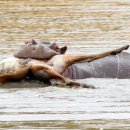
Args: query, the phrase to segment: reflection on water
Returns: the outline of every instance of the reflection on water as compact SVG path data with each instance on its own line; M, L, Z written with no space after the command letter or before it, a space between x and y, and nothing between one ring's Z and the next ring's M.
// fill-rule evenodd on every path
M0 0L0 31L0 53L5 55L0 55L0 59L13 55L11 54L23 43L25 39L32 37L46 41L51 41L56 40L62 45L69 45L68 53L79 53L83 54L88 53L92 53L118 47L124 44L129 44L130 38L130 0L79 0L31 0ZM19 83L10 83L3 86L0 90L0 128L7 129L14 129L12 128L21 129L68 129L101 130L105 129L118 130L130 130L130 80L126 79L118 80L120 79L86 79L79 82L87 82L95 85L98 89L77 89L59 88L55 86L48 86L42 83L36 82L27 82L23 81Z
M126 128L130 128L129 121L130 123L130 90L129 83L130 85L130 80L106 79L87 79L80 82L86 82L95 84L97 87L97 89L81 89L83 88L76 89L60 88L52 86L47 86L43 84L39 83L29 83L23 82L19 84L17 83L10 83L4 86L5 88L0 88L0 117L1 125L5 126L9 126L11 128L16 128L20 127L24 125L24 128L46 128L50 127L55 128L55 127L62 128L77 128L81 127L90 128L111 128L115 127L117 129ZM84 120L77 123L72 120ZM47 124L43 123L44 120ZM61 121L54 121L59 120ZM66 120L71 120L69 121Z
M0 48L0 53L4 52L8 53L14 51L16 47L20 44L26 39L32 37L46 41L51 41L56 40L61 43L68 45L83 45L87 44L88 47L100 47L117 46L123 44L129 44L130 38L130 0L109 0L111 1L105 0L52 0L22 0L0 0L0 17L1 15L0 22L0 43L5 46ZM13 49L9 47L14 46Z

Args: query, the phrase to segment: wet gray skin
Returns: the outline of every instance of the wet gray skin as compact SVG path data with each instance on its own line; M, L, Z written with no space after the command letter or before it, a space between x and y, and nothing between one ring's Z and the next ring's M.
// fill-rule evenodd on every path
M25 42L25 43L26 44L21 47L20 48L14 55L15 57L22 58L31 58L38 59L42 59L46 60L49 59L54 56L58 54L58 52L55 52L57 51L51 49L51 48L44 44L41 44L32 39L30 40Z
M51 58L56 55L60 54L64 54L67 48L66 46L65 46L61 48L60 49L56 43L49 44L51 43L49 42L37 42L37 41L33 39L28 39L30 40L25 41L25 45L21 46L19 50L14 54L15 57L20 58L31 58L36 59L47 60Z
M94 78L114 78L125 79L129 79L130 77L130 54L126 52L122 52L122 53L115 55L108 56L100 59L95 60L91 62L87 62L77 63L73 65L71 65L66 71L62 74L66 77L73 79L77 79Z

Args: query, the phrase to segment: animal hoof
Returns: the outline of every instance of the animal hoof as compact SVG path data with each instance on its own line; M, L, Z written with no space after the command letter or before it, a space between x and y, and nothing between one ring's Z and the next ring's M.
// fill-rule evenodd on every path
M86 88L96 89L96 87L90 84L87 84L81 83L81 87Z
M129 45L125 45L127 46L124 46L120 48L115 51L112 52L111 55L115 55L122 52L123 50L127 50L129 47Z
M124 50L127 50L129 47L129 45L125 45L127 46L124 46Z
M50 80L51 84L51 85L58 86L65 86L66 84L62 81L58 79L52 79Z

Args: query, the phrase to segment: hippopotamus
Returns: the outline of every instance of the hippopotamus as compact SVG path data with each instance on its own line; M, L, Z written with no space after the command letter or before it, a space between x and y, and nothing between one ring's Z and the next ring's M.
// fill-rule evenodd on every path
M57 79L58 81L59 82L54 82L58 85L67 85L70 87L74 86L79 87L81 86L87 88L94 88L94 86L89 84L84 83L80 83L69 78L64 77L64 73L66 69L76 63L85 61L90 62L97 59L105 57L110 55L114 55L119 53L123 51L124 50L128 49L129 45L110 51L98 54L84 55L70 55L60 54L55 55L48 60L42 59L34 55L33 56L35 57L32 57L32 52L28 53L29 54L27 58L26 57L22 57L18 54L21 54L21 50L15 53L15 56L17 57L13 57L5 59L0 62L0 84L5 83L9 81L16 81L25 77L29 74L31 73L31 76L36 78L38 77L44 80L46 80L55 81L52 79ZM34 41L33 41L26 43L26 44L24 49L28 48L28 45L31 45L30 50L34 51L33 47L34 48L40 45L41 46L41 45ZM38 54L42 54L42 52L41 48L39 49L35 49L35 54L40 53ZM23 53L28 54L25 51L24 50ZM51 49L52 48L52 44L49 48ZM61 50L61 49L56 48L58 50L62 51ZM31 59L33 58L38 58L38 60L36 59ZM65 46L64 52L65 54L65 51L66 47ZM24 54L22 54L22 56L25 56L24 55ZM45 48L44 51L46 51ZM52 51L55 51L55 49L54 50Z
M122 52L115 55L109 55L105 57L91 61L91 62L84 61L80 63L77 63L73 64L65 70L62 74L64 76L71 79L77 79L94 78L116 78L125 79L130 78L130 60L130 54L126 52ZM47 42L49 48L50 48L55 51L59 54L65 54L67 50L67 46L60 48L57 43L49 44L51 43ZM30 40L29 39L26 43L32 44L32 41ZM39 44L46 44L46 42L42 42ZM35 43L35 45L38 44L34 39ZM19 54L19 51L17 51L17 54ZM38 60L38 55L36 57ZM18 57L17 55L16 57Z
M126 52L122 52L115 55L109 55L105 57L94 60L90 62L85 61L78 63L76 63L67 68L62 74L64 76L71 79L77 79L94 78L112 78L125 79L129 79L130 77L130 53ZM50 48L60 53L60 48L56 42L55 45ZM62 51L64 49L64 53L63 53L64 55L67 50L67 46L65 46L65 50L64 47L63 46Z

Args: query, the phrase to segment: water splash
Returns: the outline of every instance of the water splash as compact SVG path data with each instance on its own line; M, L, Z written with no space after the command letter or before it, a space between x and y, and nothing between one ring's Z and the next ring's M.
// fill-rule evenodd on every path
M118 78L119 74L120 64L120 59L118 55L116 55L118 62L117 68L118 67L116 78Z
M90 64L95 74L96 76L97 74L97 73L92 62L90 62Z

